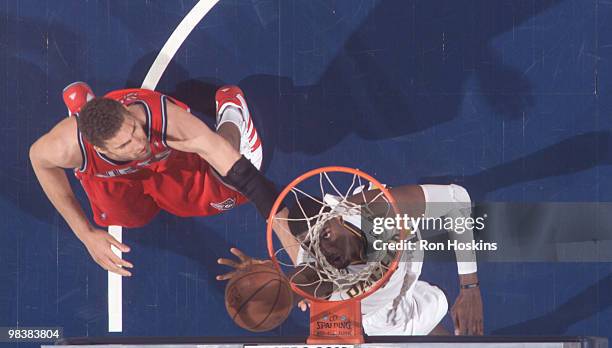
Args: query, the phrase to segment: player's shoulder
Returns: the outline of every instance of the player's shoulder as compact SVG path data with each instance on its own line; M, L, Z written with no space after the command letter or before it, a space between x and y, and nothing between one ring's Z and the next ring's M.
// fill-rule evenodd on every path
M116 100L122 103L127 104L137 100L147 100L152 98L159 99L163 94L159 92L147 89L139 88L130 88L126 89L122 89L111 91L104 95L104 97Z
M63 119L59 122L48 132L39 138L32 146L31 152L36 156L43 159L48 163L57 166L67 168L76 168L80 166L83 161L80 146L78 140L78 129L75 117L69 117Z
M144 102L150 107L156 108L161 107L164 113L167 110L171 110L171 112L181 112L185 111L190 112L189 106L183 102L169 95L157 91L140 88L132 88L128 89L122 89L109 92L104 97L116 100L124 104L131 104L135 102Z
M166 109L168 113L190 113L190 110L176 103L174 99L170 99L171 102L165 104Z

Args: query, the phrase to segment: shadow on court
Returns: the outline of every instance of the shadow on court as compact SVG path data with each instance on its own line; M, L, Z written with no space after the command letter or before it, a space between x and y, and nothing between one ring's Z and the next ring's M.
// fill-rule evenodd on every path
M488 193L505 187L555 176L568 175L603 165L612 165L612 131L595 131L574 136L543 149L508 162L492 167L471 175L457 176L425 177L421 179L421 183L457 183L465 186L476 201L484 199Z
M558 306L552 311L536 318L513 325L494 330L490 333L496 335L556 335L567 332L568 328L575 323L590 317L609 308L612 304L612 297L607 295L612 293L612 275L608 275L596 283L589 286L581 292L564 303ZM599 301L593 301L596 297Z
M334 146L349 134L355 133L361 138L371 140L387 139L421 131L451 120L456 116L463 97L463 88L468 79L475 77L486 101L495 112L491 116L509 119L516 118L534 103L530 83L523 74L504 64L499 53L489 45L492 38L556 4L552 1L533 4L515 3L510 7L505 3L486 1L475 1L468 4L455 1L420 2L410 1L381 1L340 48L337 54L316 84L308 86L294 86L291 81L279 76L277 81L271 76L250 76L240 83L268 96L268 105L262 105L262 117L277 116L277 121L286 126L275 136L277 148L285 152L321 153ZM313 132L318 133L315 142L312 136ZM512 15L503 15L509 10Z

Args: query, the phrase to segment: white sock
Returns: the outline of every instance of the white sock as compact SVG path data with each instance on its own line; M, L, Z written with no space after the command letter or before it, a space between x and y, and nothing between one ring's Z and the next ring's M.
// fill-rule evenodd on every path
M244 133L244 128L245 126L243 118L241 109L231 106L227 106L223 111L216 126L217 130L223 123L230 122L237 126L241 135Z

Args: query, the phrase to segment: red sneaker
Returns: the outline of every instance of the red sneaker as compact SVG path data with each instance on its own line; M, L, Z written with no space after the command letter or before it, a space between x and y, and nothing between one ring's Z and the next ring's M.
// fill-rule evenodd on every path
M83 82L78 81L73 83L72 83L64 88L62 93L64 102L68 109L69 116L73 115L77 115L83 106L89 101L96 97L89 85Z
M243 92L238 86L230 85L226 85L218 89L215 96L216 102L216 119L217 129L222 123L229 122L236 124L241 134L240 153L253 163L256 168L260 169L263 158L263 154L261 141L258 135L250 114ZM241 115L241 119L234 119L223 113L229 107L237 108Z

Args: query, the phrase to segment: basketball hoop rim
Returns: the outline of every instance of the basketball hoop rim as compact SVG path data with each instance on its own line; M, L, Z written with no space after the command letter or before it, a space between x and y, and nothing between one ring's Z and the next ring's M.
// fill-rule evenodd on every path
M372 176L358 169L341 166L327 166L316 168L308 171L302 174L289 183L281 192L274 203L267 221L266 237L267 241L269 255L277 270L282 274L283 272L280 264L277 259L273 244L274 238L274 232L272 226L273 220L282 202L291 190L294 187L305 180L316 175L326 172L339 172L349 174L354 174L366 179L375 185L375 189L380 189L383 194L388 200L393 208L394 212L398 214L399 210L395 199L390 192L385 186ZM289 282L293 291L299 295L314 302L331 302L339 304L344 303L359 301L373 293L385 284L396 270L398 266L402 252L400 249L389 267L389 269L380 280L379 280L365 292L353 298L335 301L325 300L311 295L301 289L291 282Z

